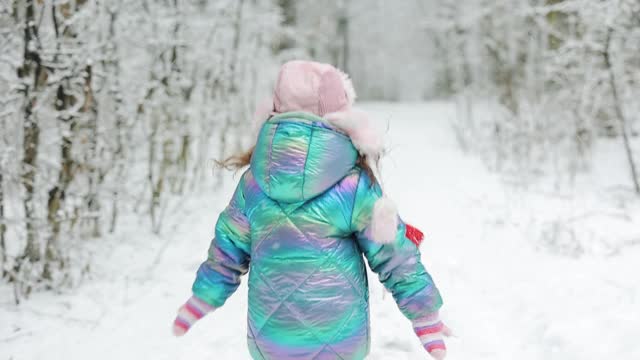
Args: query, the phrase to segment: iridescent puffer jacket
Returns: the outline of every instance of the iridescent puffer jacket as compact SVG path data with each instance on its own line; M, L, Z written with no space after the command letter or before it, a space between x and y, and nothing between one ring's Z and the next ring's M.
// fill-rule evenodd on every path
M368 354L370 341L368 287L364 256L370 267L393 296L403 314L411 320L436 312L443 302L431 278L421 263L418 248L405 236L405 225L400 220L395 241L385 245L373 241L369 235L374 202L381 197L381 190L356 164L358 153L348 137L330 127L322 118L306 113L284 113L271 118L262 126L249 169L242 177L231 202L219 217L207 260L199 268L193 288L194 295L216 308L221 306L240 284L241 276L249 271L248 344L253 359L363 359Z

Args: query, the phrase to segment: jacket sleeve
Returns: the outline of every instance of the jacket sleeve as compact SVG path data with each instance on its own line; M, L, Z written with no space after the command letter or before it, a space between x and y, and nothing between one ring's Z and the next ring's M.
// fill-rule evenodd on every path
M250 224L244 212L245 204L244 189L244 175L236 190L230 203L220 215L215 226L215 236L210 245L207 260L199 267L192 289L194 296L216 308L221 307L225 302L237 289L241 280L241 276L247 273L250 259Z
M356 191L351 221L352 230L355 234L359 247L364 254L372 271L378 274L380 281L392 294L401 312L410 320L415 320L436 312L442 305L441 296L430 275L423 266L418 248L406 235L406 226L400 219L394 242L387 244L382 244L374 242L371 235L371 227L374 204L383 194L378 184L372 184L369 176L361 172Z

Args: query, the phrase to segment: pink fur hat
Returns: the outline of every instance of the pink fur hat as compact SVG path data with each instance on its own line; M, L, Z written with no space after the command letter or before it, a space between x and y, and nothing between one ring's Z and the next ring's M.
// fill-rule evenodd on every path
M376 128L366 113L353 107L356 98L356 94L351 81L347 75L331 65L316 62L295 60L285 63L281 68L275 86L273 99L263 104L256 112L256 118L260 123L266 121L270 116L281 113L299 111L311 113L324 118L335 128L347 134L358 151L372 160L378 159L382 154L384 146L383 133ZM396 235L399 223L397 209L395 203L385 195L376 201L373 210L370 230L372 239L376 242L383 244L393 243L396 239Z
M266 104L256 111L256 118L263 122L272 115L280 113L299 111L308 112L324 118L334 127L350 136L355 147L363 154L373 158L379 157L383 150L384 145L382 133L375 128L367 114L352 107L357 96L349 76L331 65L310 61L294 60L284 64L281 68L275 85L273 99L271 104Z

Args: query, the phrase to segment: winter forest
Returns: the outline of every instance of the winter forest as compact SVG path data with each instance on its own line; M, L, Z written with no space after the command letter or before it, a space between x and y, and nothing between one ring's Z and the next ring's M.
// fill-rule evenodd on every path
M170 338L169 326L206 251L216 217L229 200L239 176L216 167L216 161L251 147L257 131L253 111L270 96L279 65L290 59L312 59L333 64L352 76L361 106L375 116L389 134L388 155L382 162L381 175L403 214L426 232L423 256L445 297L445 318L458 336L450 341L449 359L640 359L640 346L632 335L640 333L640 69L640 0L326 0L0 0L0 359L85 359L154 357L164 359L247 359L245 340L246 289L184 341ZM383 289L372 276L372 359L416 359L428 357Z

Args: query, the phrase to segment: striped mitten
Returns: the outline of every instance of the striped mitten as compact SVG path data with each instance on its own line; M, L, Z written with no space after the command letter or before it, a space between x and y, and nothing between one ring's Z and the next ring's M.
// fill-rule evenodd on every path
M446 346L444 342L443 336L450 336L450 331L443 323L440 319L438 313L430 314L422 318L417 319L413 321L413 328L424 347L432 357L438 360L444 359L446 355Z
M204 317L207 313L212 312L215 308L194 296L192 296L179 310L173 325L173 332L175 336L181 336L185 334L195 322Z

